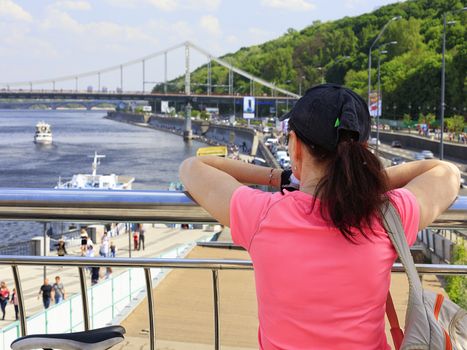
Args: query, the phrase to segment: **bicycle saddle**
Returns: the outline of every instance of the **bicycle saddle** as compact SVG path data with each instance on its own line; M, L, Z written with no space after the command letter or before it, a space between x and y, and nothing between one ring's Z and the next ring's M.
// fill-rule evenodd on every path
M49 334L40 334L30 335L19 338L12 342L11 347L12 350L28 350L40 348L48 350L56 349L65 350L103 350L108 349L124 340L125 329L121 326L115 325L87 331L71 333Z

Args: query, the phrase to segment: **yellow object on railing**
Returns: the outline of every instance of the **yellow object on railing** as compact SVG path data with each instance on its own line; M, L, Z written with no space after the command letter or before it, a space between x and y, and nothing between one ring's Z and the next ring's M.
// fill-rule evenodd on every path
M196 156L201 156L212 155L216 156L227 157L228 153L227 147L225 146L214 146L210 147L203 147L198 149L196 153Z

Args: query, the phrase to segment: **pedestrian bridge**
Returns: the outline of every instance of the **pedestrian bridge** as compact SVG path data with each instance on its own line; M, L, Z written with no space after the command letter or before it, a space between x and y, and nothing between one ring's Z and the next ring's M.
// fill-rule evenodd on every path
M45 222L56 221L91 222L140 222L216 224L212 217L182 192L160 191L96 191L76 190L14 189L2 188L0 192L0 220L29 220ZM198 270L210 270L212 297L212 341L214 349L221 349L221 325L220 321L222 314L220 288L220 275L229 271L251 271L253 268L250 260L193 258L189 259L168 257L156 258L97 258L14 256L0 256L0 265L11 266L18 295L20 318L16 328L11 333L3 334L3 347L8 348L9 342L17 337L28 334L42 332L45 326L36 319L25 314L24 299L21 276L19 266L70 266L78 268L81 293L72 308L72 313L80 322L75 323L71 331L87 330L96 325L91 324L90 306L93 302L92 297L93 290L86 287L85 268L91 266L135 268L140 270L138 277L142 289L146 290L147 304L147 339L151 350L156 349L156 324L153 286L161 269L182 269L191 274ZM448 210L439 217L432 227L464 230L467 226L467 197L459 197ZM431 275L467 275L467 265L427 264L417 265L420 274ZM187 311L173 316L183 319L187 312L206 313L196 308ZM394 264L392 272L404 272L401 264ZM50 327L47 332L61 332L61 329ZM124 287L126 279L120 282L117 288ZM189 295L190 289L182 292ZM56 327L60 327L59 321Z

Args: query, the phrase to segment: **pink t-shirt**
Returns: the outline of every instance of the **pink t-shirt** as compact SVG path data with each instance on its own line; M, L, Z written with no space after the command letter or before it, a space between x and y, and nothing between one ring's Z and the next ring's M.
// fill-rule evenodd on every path
M312 196L299 191L280 193L268 193L242 186L234 192L231 202L230 224L233 241L247 249L254 264L259 316L259 344L261 349L316 349L349 350L390 349L385 337L385 303L390 282L391 267L396 258L396 253L384 229L375 218L373 225L375 234L369 233L371 242L360 236L356 245L348 242L337 229L331 227L321 218L318 200L313 211L311 210ZM400 214L409 244L415 243L419 220L419 208L415 196L404 188L390 192L390 197Z

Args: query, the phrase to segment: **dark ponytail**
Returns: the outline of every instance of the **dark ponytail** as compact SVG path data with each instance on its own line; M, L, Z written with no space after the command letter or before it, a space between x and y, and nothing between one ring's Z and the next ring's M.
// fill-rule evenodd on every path
M316 146L309 148L311 153L316 159L327 163L327 171L316 187L315 198L319 198L321 202L321 215L330 222L350 241L354 242L355 229L366 238L370 239L363 229L368 228L372 231L371 222L386 199L385 193L388 189L388 183L385 171L379 159L363 144L354 140L348 135L341 135L336 152L328 152Z

